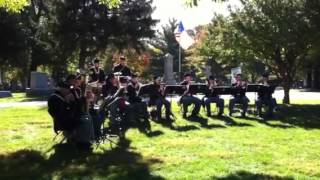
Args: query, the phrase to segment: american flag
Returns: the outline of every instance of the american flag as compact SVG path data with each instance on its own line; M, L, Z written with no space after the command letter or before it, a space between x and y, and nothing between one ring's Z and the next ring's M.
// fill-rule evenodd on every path
M176 34L175 32L175 38L177 42L178 42L183 49L188 49L194 42L194 41L188 34L185 30L183 24L181 20L178 25L178 30Z

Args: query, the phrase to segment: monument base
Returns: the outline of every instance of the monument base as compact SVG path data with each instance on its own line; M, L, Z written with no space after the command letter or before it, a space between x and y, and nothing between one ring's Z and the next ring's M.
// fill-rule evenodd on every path
M0 98L12 97L11 91L0 91Z
M26 91L26 96L29 97L37 97L44 96L48 96L54 92L54 90L52 89L33 89L27 88Z

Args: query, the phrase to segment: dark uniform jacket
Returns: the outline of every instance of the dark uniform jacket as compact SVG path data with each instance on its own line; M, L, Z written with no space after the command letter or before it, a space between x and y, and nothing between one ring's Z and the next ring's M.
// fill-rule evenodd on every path
M132 82L130 82L127 87L127 94L129 103L137 103L142 102L142 99L137 95L137 91L140 89L135 88L135 84Z
M99 83L103 83L105 79L105 75L104 71L100 68L97 70L94 66L92 69L91 67L89 71L90 81L88 82L92 82L99 81Z
M243 87L239 87L235 86L237 85L237 83L233 83L232 86L234 88L232 94L234 97L244 97L246 92L246 89Z
M51 116L52 116L54 123L54 130L57 134L58 131L71 131L75 129L80 122L81 113L77 107L78 105L78 101L76 100L72 102L66 102L65 98L63 96L59 91L56 91L49 97L48 102L48 111Z
M130 76L132 75L131 71L127 66L123 66L120 64L116 65L113 69L113 73L120 72L122 73L121 76Z

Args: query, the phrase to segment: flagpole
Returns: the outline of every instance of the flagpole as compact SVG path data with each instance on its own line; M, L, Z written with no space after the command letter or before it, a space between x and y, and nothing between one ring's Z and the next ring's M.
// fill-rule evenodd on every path
M181 46L179 42L179 80L181 81L182 76L181 71Z

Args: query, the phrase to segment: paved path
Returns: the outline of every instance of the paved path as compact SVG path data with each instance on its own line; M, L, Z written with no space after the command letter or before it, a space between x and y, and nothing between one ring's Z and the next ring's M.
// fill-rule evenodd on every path
M46 107L47 105L47 101L31 101L29 102L14 102L0 103L0 110L1 108L16 107Z
M291 100L311 100L320 101L320 92L306 92L299 90L291 90L290 92L290 96ZM17 107L45 107L47 106L47 102L45 101L32 101L30 102L16 102L0 103L0 108ZM283 90L276 90L274 94L273 95L277 100L281 101L283 98L284 94ZM249 98L252 103L256 96L255 93L247 93L248 98ZM230 99L230 95L223 95L222 98L224 98L226 100ZM180 97L175 97L171 100L177 101L179 98Z

